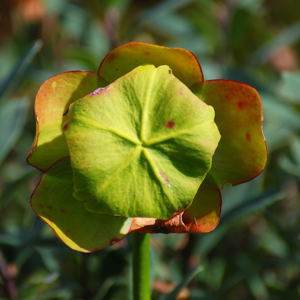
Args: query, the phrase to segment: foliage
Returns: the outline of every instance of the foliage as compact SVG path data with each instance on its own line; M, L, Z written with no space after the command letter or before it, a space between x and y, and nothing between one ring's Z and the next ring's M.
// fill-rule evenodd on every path
M153 299L174 298L175 292L168 296L174 289L182 299L298 299L300 294L299 277L300 248L299 241L299 183L300 179L299 162L300 117L298 88L299 76L298 68L300 31L296 14L300 9L299 1L260 0L226 1L182 0L147 1L121 0L91 1L43 0L10 1L6 0L0 3L2 28L0 37L1 49L0 155L2 159L0 174L0 212L1 216L0 233L0 298L5 299L16 299L15 290L19 294L18 299L125 299L128 288L128 267L130 238L117 245L90 255L69 252L31 212L28 201L39 174L26 165L25 159L34 134L33 97L42 81L54 74L67 70L79 69L96 70L99 59L111 48L127 41L136 40L190 49L200 58L206 79L226 78L243 81L255 86L261 92L265 113L265 133L269 147L269 164L263 175L253 181L234 188L225 187L222 215L223 224L212 233L201 235L154 235L152 243L152 257L153 275L156 279L153 286ZM38 39L44 44L41 50L39 44Z

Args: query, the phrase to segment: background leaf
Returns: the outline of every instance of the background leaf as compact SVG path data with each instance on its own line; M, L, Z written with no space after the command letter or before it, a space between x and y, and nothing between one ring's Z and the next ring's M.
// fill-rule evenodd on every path
M182 299L228 300L235 299L275 300L300 298L299 275L300 182L297 144L300 136L299 87L298 83L300 58L299 16L300 0L252 0L230 1L182 0L127 1L115 0L24 0L20 1L0 0L1 27L0 38L0 90L2 95L0 103L0 151L2 159L0 170L0 249L18 293L17 299L28 300L120 299L129 300L128 291L130 252L127 239L96 253L85 255L69 251L34 214L27 202L39 177L38 171L26 165L25 158L30 148L35 132L33 106L35 94L44 80L58 73L79 69L96 72L100 61L109 50L126 42L139 41L174 47L186 47L197 55L202 66L205 79L232 79L251 84L259 91L264 106L264 132L268 145L268 165L264 173L253 181L235 187L225 186L223 193L222 215L224 220L213 232L204 234L152 234L152 278L164 284L153 286L152 299L156 300L171 293L177 285L183 282L190 272L199 266L205 268L179 294ZM0 299L9 299L6 287L0 282ZM12 113L8 117L7 110L19 112L19 117ZM4 119L10 130L4 130ZM10 140L8 149L5 142Z
M0 99L10 89L12 89L18 82L25 73L28 67L31 63L33 59L40 50L42 46L42 42L40 41L35 41L31 47L24 53L20 59L16 64L12 70L7 76L0 84Z
M298 93L298 91L300 83L300 72L284 72L282 75L282 82L279 88L279 94L285 99L299 104L300 102L300 97Z
M25 123L27 117L28 107L28 102L24 98L19 100L8 101L1 105L0 116L0 142L1 146L0 151L0 164L11 149L15 144L17 140L22 133Z

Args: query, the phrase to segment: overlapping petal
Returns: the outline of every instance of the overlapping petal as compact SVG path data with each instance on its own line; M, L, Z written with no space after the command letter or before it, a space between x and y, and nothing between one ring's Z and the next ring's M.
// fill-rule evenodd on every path
M92 252L100 249L121 239L129 231L131 220L123 217L116 217L103 214L91 213L84 208L84 204L73 197L73 188L72 171L69 159L64 159L55 163L42 177L32 196L31 203L32 207L36 214L48 224L59 238L68 246L73 249L82 252Z
M221 210L221 194L219 189L210 187L209 185L203 184L199 189L192 204L185 210L177 213L171 218L167 220L163 220L152 218L134 218L131 225L130 231L132 232L137 231L143 233L206 233L215 229L219 222Z
M69 105L76 100L95 90L98 87L103 85L96 73L81 71L72 71L59 74L50 78L43 83L36 96L35 103L36 125L36 136L31 150L28 156L28 162L32 165L42 170L46 170L57 160L68 155L68 149L62 133L62 124L63 114L66 112Z
M105 80L110 83L129 72L136 67L145 64L151 64L156 66L167 65L171 68L175 76L183 82L186 86L191 87L203 83L203 74L199 62L193 53L185 49L179 48L172 48L139 42L130 42L114 49L108 53L101 63L97 73Z
M214 107L216 114L216 122L221 134L221 139L213 159L213 163L207 180L221 188L225 183L230 183L234 185L250 180L259 175L263 170L266 164L267 158L267 152L266 145L262 130L263 117L261 100L257 91L252 87L246 84L234 81L226 80L212 80L210 81L205 81L200 90L193 92L198 95L201 100Z

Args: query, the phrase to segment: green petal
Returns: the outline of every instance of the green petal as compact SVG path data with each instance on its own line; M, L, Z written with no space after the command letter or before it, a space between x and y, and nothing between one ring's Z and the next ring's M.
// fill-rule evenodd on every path
M197 59L193 53L185 49L179 48L169 48L161 46L139 42L130 42L114 49L110 52L107 55L101 63L98 72L98 74L102 77L109 83L110 83L129 72L136 67L141 65L150 64L157 66L164 65L168 65L172 70L175 76L179 79L186 85L189 87L203 83L203 76L201 68Z
M200 92L197 93L200 99L213 106L216 114L215 121L221 133L221 139L213 159L213 164L208 176L213 183L220 187L226 183L230 183L234 185L247 181L255 177L261 173L265 167L267 159L267 151L265 141L262 130L262 122L263 118L261 101L259 95L256 90L249 85L233 81L225 80L214 80L205 82Z
M191 205L184 211L177 213L171 218L168 220L163 220L151 218L134 218L131 225L130 232L137 231L143 233L205 233L210 232L216 228L220 221L221 205L222 201L221 194L219 189L210 187L206 184L202 184L197 193Z
M35 102L36 126L36 134L32 149L28 156L28 162L32 165L42 170L46 170L52 164L59 159L68 155L66 143L63 136L61 127L62 123L63 115L66 111L69 105L76 100L95 90L99 85L97 74L90 72L72 71L70 72L62 73L52 77L44 82L37 94Z
M211 166L211 159L220 137L218 130L214 122L214 109L201 101L182 83L171 73L168 66L153 67L149 65L139 67L102 90L97 94L87 96L71 105L64 127L74 173L75 195L77 199L84 200L88 209L105 213L130 217L154 217L162 219L169 218L173 213L190 205L200 185Z
M120 239L127 233L130 226L130 220L122 217L116 217L107 215L92 213L86 210L83 203L73 198L72 194L73 190L72 171L70 167L70 163L68 158L56 163L42 176L41 180L33 194L31 201L32 207L36 214L44 220L53 230L56 234L66 245L75 250L83 252L92 252L100 249Z

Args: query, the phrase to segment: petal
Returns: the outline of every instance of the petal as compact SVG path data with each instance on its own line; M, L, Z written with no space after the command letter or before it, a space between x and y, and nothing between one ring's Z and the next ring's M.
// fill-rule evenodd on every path
M212 107L199 100L190 90L172 74L167 66L144 65L135 69L108 86L98 94L85 97L71 104L64 127L74 173L74 196L78 199L85 201L87 209L113 215L132 217L152 217L167 219L176 211L181 210L190 205L199 187L211 166L211 159L220 138L218 130L214 122L214 112Z
M199 189L193 201L192 205L182 212L176 214L168 220L162 220L151 218L134 218L131 225L130 232L137 231L144 233L205 233L210 232L216 228L220 220L221 204L222 200L220 190L217 188L213 188L207 185L203 184Z
M167 65L171 68L175 76L179 79L186 85L189 87L203 83L203 76L201 68L197 59L193 53L185 49L179 48L169 48L152 44L137 42L130 42L114 49L108 53L101 63L97 73L109 83L110 83L129 72L136 67L145 64L152 64L156 66Z
M45 81L38 91L35 102L36 126L36 136L31 150L28 156L28 162L35 167L42 170L46 170L52 164L59 159L68 155L67 147L63 136L61 127L62 123L63 115L66 111L69 105L76 100L95 90L100 84L96 73L80 71L72 71L68 72L62 73L52 77Z
M200 91L196 92L200 99L208 104L213 106L216 114L215 121L221 134L221 139L214 155L212 167L208 175L209 180L221 188L226 183L230 183L234 185L239 184L252 179L260 174L265 167L267 159L267 150L262 128L263 115L262 110L262 104L258 92L252 87L246 84L228 80L214 80L210 81L205 81Z
M131 223L129 219L100 214L92 213L86 210L82 202L74 199L72 195L73 191L72 171L70 165L69 159L63 159L52 166L42 177L40 182L32 195L31 203L32 207L36 214L50 226L55 233L66 245L75 250L82 252L92 252L100 249L119 240L127 233Z

